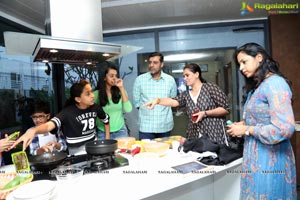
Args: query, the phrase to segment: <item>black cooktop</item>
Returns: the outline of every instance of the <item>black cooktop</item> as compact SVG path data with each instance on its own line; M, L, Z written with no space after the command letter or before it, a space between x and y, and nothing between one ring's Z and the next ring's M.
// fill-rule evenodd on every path
M85 155L69 156L60 164L55 168L57 168L61 166L70 166L82 168L84 170L84 174L95 173L101 172L102 171L111 169L128 165L129 164L128 159L125 158L118 154L109 154L93 156L88 154L83 154ZM50 172L55 169L54 168L50 168L36 169L33 167L31 167L31 170L34 176L33 181L38 180L56 180L55 174Z

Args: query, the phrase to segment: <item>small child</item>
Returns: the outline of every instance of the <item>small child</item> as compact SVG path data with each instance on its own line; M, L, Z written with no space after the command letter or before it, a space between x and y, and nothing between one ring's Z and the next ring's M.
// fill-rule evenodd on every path
M68 148L69 155L73 155L85 153L85 145L87 142L96 140L97 129L96 122L97 116L104 123L105 135L110 135L109 115L105 113L100 105L95 104L94 94L93 93L91 84L86 80L82 80L78 82L73 84L70 89L70 98L66 101L65 106L62 110L51 119L47 122L41 125L29 129L19 138L15 142L11 148L13 148L18 144L23 141L23 150L25 150L35 136L48 131L57 130L61 129L65 137Z
M30 154L33 155L37 155L46 152L61 151L65 151L67 148L66 142L63 135L62 135L61 131L58 131L56 135L53 134L49 132L48 133L40 134L35 135L35 136L30 145ZM32 111L31 117L36 127L47 122L50 118L50 109L48 103L40 101L38 101L34 103Z

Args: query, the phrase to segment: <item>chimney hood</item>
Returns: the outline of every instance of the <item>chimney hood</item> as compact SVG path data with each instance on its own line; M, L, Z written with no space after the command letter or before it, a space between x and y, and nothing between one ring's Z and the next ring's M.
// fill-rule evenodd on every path
M101 0L45 0L45 9L46 14L45 27L47 35L28 34L13 32L4 32L5 45L7 54L23 55L27 55L33 56L34 62L41 62L60 63L82 65L91 64L95 64L114 59L123 56L141 49L140 47L131 46L107 43L102 42L103 38L102 31L102 13Z
M100 63L106 60L111 58L116 57L121 53L121 46L110 44L99 43L95 42L70 40L66 39L44 38L40 38L34 50L33 54L34 58L34 62L39 62L62 63L75 64L79 65L94 64Z

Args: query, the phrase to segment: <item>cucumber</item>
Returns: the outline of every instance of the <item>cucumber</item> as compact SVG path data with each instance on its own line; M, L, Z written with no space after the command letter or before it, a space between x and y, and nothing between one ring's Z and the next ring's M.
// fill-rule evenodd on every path
M17 176L15 178L6 184L3 188L3 190L10 189L20 184L20 178L21 177Z
M31 175L27 176L23 176L17 175L14 179L7 183L2 189L3 190L5 190L10 189L19 185L31 177Z

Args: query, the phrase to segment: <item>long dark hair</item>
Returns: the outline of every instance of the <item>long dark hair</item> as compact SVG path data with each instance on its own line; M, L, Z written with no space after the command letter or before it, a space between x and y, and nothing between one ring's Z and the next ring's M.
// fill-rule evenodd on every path
M80 80L80 81L73 84L70 89L70 97L65 103L65 107L69 106L70 105L75 105L79 103L75 101L76 96L77 97L80 97L83 91L85 86L88 84L90 84L89 81L85 80Z
M106 92L106 85L105 78L110 69L118 71L117 72L118 78L119 76L119 71L117 67L112 63L108 62L108 64L105 68L104 72L102 76L99 80L97 86L99 93L98 97L100 105L103 106L107 105L109 103L108 98L108 96ZM120 91L118 87L117 86L113 86L111 87L111 91L112 99L113 103L117 104L119 101L121 97Z
M276 74L284 78L289 85L291 85L291 82L286 78L284 76L280 71L279 68L279 64L274 60L272 58L264 49L264 48L259 45L255 43L247 43L237 49L234 55L235 63L236 61L237 66L239 66L238 60L237 59L237 55L241 52L242 52L250 56L255 57L259 54L261 54L263 58L258 67L253 77L247 78L244 76L246 79L246 84L244 90L243 99L242 103L244 104L246 100L247 96L247 95L250 91L252 92L263 82L267 75L267 74L271 72L271 73Z
M189 63L191 64L187 64L183 69L188 69L192 72L194 73L198 72L199 74L199 78L202 83L206 83L207 82L202 76L202 74L200 66L194 63Z

